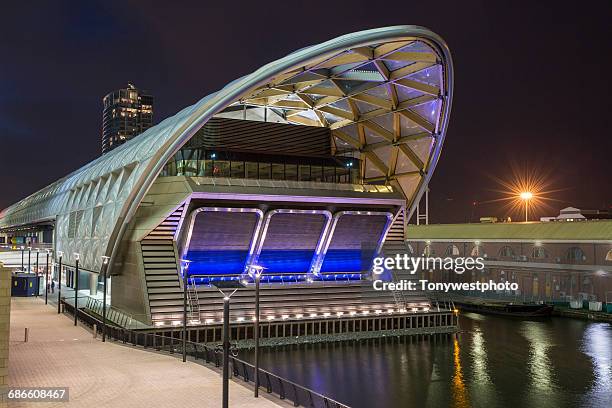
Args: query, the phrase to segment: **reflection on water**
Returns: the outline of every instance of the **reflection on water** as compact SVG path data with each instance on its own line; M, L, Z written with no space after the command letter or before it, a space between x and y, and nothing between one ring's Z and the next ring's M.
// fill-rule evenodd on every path
M471 351L471 356L473 360L474 380L480 384L489 384L491 381L488 373L487 364L487 352L483 334L479 326L474 327Z
M582 351L590 357L593 363L594 381L594 385L585 396L583 400L583 404L587 404L595 401L598 405L612 407L612 397L609 392L612 388L612 346L610 343L610 338L612 334L612 327L607 324L597 323L599 324L592 324L586 329L582 338L582 343L581 347Z
M462 408L470 406L465 385L463 379L463 375L461 365L459 344L458 340L455 338L453 339L454 373L452 382L453 386L453 406Z
M612 407L612 325L557 318L539 321L524 321L467 313L461 316L462 333L456 336L393 338L355 342L293 346L262 350L262 367L354 407L530 407ZM248 360L253 353L243 352Z

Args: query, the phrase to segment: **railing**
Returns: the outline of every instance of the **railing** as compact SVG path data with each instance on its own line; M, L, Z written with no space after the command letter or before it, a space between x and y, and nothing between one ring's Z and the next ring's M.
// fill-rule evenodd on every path
M132 316L113 307L114 306L107 305L106 316L108 321L116 324L123 327L128 327L132 324L133 318ZM101 316L103 315L103 302L99 300L92 297L87 297L86 308Z
M317 408L349 408L348 406L307 388L265 370L258 369L260 386L270 394L274 394L283 400L291 401L295 407L299 406ZM107 337L123 343L172 354L183 354L183 340L179 337L171 337L111 326L107 326ZM186 354L218 369L223 363L223 355L221 351L204 344L186 341ZM253 365L234 356L230 356L230 369L234 376L241 378L247 383L254 381L255 375L255 369ZM102 327L102 321L86 313L82 312L78 316L87 326L97 325L99 331ZM72 305L64 303L67 311L73 313L74 309Z

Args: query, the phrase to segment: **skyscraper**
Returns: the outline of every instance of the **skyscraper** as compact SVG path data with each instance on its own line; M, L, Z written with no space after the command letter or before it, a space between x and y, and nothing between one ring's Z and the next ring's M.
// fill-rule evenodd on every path
M127 88L116 90L106 95L103 99L102 154L106 153L130 139L136 136L152 126L153 106L153 96L146 91L138 89L129 82Z

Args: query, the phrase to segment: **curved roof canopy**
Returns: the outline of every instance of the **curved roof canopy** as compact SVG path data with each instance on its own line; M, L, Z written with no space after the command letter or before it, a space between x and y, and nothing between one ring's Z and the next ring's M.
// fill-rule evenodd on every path
M116 256L119 241L145 194L167 161L214 115L241 118L242 112L261 110L269 121L327 127L332 130L334 154L360 157L362 165L361 173L365 182L390 184L400 189L412 207L423 192L439 158L449 117L452 97L452 63L449 50L442 39L427 29L415 26L395 26L348 34L321 44L301 49L227 85L219 91L207 96L119 147L23 200L0 212L0 228L29 224L51 219L57 219L56 248L65 252L65 259L69 264L73 252L79 252L84 269L99 270L101 255Z

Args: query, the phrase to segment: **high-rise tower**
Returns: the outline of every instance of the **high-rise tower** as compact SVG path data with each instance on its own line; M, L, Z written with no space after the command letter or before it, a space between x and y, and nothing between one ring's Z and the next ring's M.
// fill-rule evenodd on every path
M127 88L116 90L106 95L103 99L102 154L106 153L130 139L136 136L152 126L153 108L153 96L146 91L138 89L129 82Z

